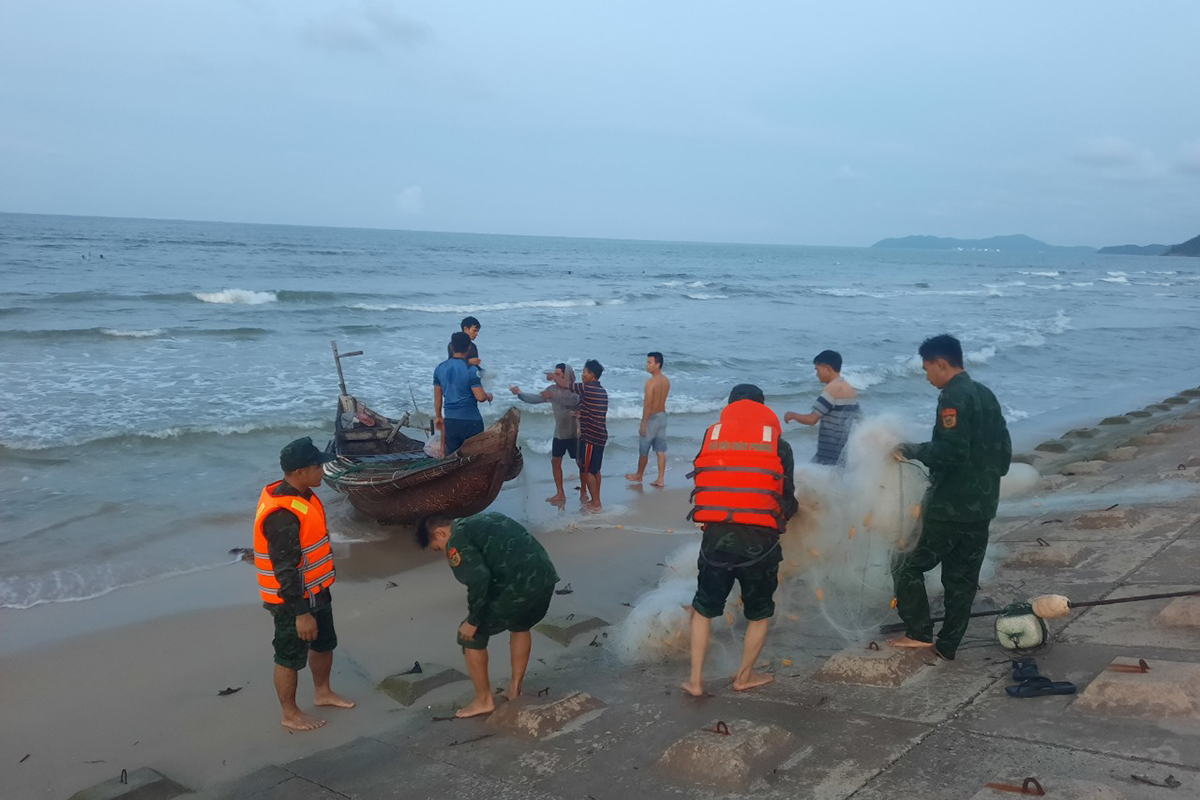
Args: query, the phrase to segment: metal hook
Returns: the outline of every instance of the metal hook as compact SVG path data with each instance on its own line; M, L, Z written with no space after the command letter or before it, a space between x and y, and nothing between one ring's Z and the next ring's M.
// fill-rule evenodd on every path
M120 784L128 784L128 774L126 769L122 769L119 780Z
M867 649L870 650L879 651L880 647L878 643L874 641L870 641L868 645L867 644Z
M1049 542L1044 539L1039 537L1035 540L1038 545L1043 547L1047 547L1051 546Z
M713 729L704 729L709 732L727 736L731 734L727 723L719 720Z
M1046 793L1038 780L1033 777L1027 777L1022 784L1022 793L1035 796L1044 796Z

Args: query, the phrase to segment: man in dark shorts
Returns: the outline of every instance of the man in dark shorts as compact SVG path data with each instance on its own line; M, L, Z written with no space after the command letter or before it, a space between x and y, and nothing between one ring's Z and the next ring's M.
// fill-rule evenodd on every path
M703 665L711 633L711 619L721 616L736 579L740 587L747 627L741 664L733 680L733 689L742 691L769 683L773 676L753 671L764 644L775 606L774 599L782 554L779 537L787 521L798 509L794 484L794 456L790 445L781 438L778 418L766 407L762 390L752 384L735 385L720 421L706 431L704 444L695 461L695 506L689 518L703 523L697 590L692 603L691 632L691 676L681 687L691 696L703 696Z
M579 463L581 474L581 499L585 510L595 512L602 511L600 495L602 466L604 451L608 438L607 423L608 394L599 381L605 368L594 358L585 362L581 383L568 384L565 378L554 376L556 386L572 389L580 398L578 409L580 429L580 442ZM544 398L552 390L543 393Z
M556 488L556 494L546 499L549 504L562 505L566 500L562 464L563 457L567 454L574 463L578 460L577 450L579 431L579 422L574 410L579 406L580 397L571 390L552 385L541 393L522 392L518 386L512 385L509 390L525 403L534 404L551 403L555 421L555 428L551 448L552 473ZM575 384L575 373L567 363L558 363L553 373L546 373L547 379L553 381L558 377L564 378L569 385Z
M530 658L532 638L529 630L546 616L558 576L544 548L521 524L499 513L485 513L458 519L437 515L420 520L416 527L417 542L422 547L444 552L456 579L468 588L468 615L458 628L458 644L463 647L467 668L476 693L474 700L455 714L461 718L490 714L495 708L488 671L488 641L491 636L506 631L510 632L512 678L505 696L512 701L520 696L525 672Z
M295 702L299 671L310 665L314 683L316 705L351 708L356 704L330 689L330 674L337 637L333 622L330 588L336 577L323 506L312 490L322 483L323 464L336 458L331 454L319 451L307 437L290 442L280 453L280 465L285 475L282 480L265 486L260 495L254 526L254 557L261 598L274 619L274 683L282 709L282 725L289 730L306 731L322 727L326 721L301 711Z

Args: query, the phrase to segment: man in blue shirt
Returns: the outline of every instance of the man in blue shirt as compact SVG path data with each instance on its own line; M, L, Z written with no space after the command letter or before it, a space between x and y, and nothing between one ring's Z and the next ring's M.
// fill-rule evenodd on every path
M478 405L480 401L492 402L493 396L482 389L478 367L469 365L467 360L472 340L464 331L451 335L450 346L452 357L441 363L435 370L433 375L435 424L438 429L443 431L444 455L449 455L459 449L463 442L485 429Z

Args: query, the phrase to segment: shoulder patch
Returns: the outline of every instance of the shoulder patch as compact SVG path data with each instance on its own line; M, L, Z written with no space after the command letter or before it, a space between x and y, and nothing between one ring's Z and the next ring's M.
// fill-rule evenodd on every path
M449 548L447 552L447 559L451 566L456 568L461 564L462 558L457 548Z
M952 429L956 427L957 423L957 410L953 408L944 408L940 413L940 417L943 428L948 429Z

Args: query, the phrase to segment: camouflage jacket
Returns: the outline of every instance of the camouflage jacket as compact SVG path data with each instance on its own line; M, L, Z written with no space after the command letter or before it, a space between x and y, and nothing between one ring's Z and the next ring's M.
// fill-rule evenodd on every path
M1000 478L1007 473L1012 455L1010 438L1000 405L990 389L974 381L965 371L953 377L941 391L931 441L919 444L904 444L901 449L905 457L922 462L930 469L930 490L926 497L925 519L960 522L986 521L995 517L998 502Z
M478 626L484 616L502 618L511 611L521 609L558 581L558 575L544 548L522 525L504 515L496 513L484 513L455 520L446 547L446 556L456 579L468 588L468 623Z

